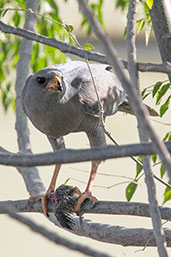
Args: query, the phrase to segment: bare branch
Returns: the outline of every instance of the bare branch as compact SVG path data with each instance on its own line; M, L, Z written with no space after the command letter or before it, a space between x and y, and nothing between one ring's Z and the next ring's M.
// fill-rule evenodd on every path
M85 202L83 207L82 209L83 213L105 214L120 215L140 216L143 217L150 217L149 204L138 202L133 202L111 201L99 201L93 206L93 208L91 203L89 202ZM42 205L40 201L37 201L31 202L27 200L16 200L11 201L10 200L6 201L0 201L0 207L7 206L13 208L18 212L24 213L28 212L43 213ZM162 219L165 220L170 220L171 218L171 208L165 207L159 207ZM49 201L48 200L47 209L48 207L48 212L54 212L55 208L53 204ZM6 213L2 210L0 210L0 215Z
M72 149L60 150L56 153L57 152L52 152L41 154L33 154L35 155L27 154L20 154L6 153L6 149L5 151L4 148L0 147L0 164L17 167L16 166L26 167L39 166L56 164L61 163L61 164L79 162L95 160L104 160L114 158L127 157L132 156L147 155L156 154L157 152L155 146L151 143L144 143L142 144L123 145L117 146L109 146L91 149L74 150ZM170 153L171 151L171 142L166 142L165 145Z
M20 46L20 56L17 64L16 85L15 83L16 97L15 103L16 109L16 122L15 127L17 132L18 142L19 151L21 152L31 154L31 148L29 135L29 131L27 123L27 119L23 111L21 99L21 95L24 84L24 82L28 76L33 42L29 40L23 39ZM17 167L18 170L22 175L26 185L26 187L30 195L41 195L45 189L43 185L39 176L38 171L36 167L29 168L25 168ZM36 25L36 16L31 13L26 13L26 19L25 23L24 28L30 30L34 30ZM36 11L38 6L39 0L31 1L33 0L27 0L26 3L27 7Z
M5 33L17 35L25 38L29 40L31 40L50 46L58 49L62 52L64 53L68 53L79 56L80 57L88 60L95 61L101 63L110 63L106 56L99 53L92 52L84 49L69 45L63 42L57 40L53 38L48 38L48 37L37 34L29 30L14 27L6 24L1 21L0 22L0 30ZM167 73L171 73L171 63L167 62L161 64L149 63L142 63L138 62L137 65L138 70L142 72L156 72ZM128 65L127 61L122 61L123 65L126 69Z
M75 221L76 226L74 230L67 230L77 235L88 237L100 241L105 242L127 246L145 246L148 241L148 246L156 246L155 237L154 239L153 230L140 228L130 229L124 227L118 226L113 226L106 224L102 224L96 223L86 219L83 219L83 223L81 226L78 218L74 218L74 223ZM65 238L65 240L61 242L61 237L53 233L49 234L47 230L39 226L32 225L32 221L31 221L24 217L20 215L12 213L12 215L18 218L20 216L22 221L24 221L24 224L28 224L36 233L37 231L47 237L51 237L48 239L61 245L64 241L64 245L73 249L74 245L69 245ZM5 213L9 211L5 209L7 205L10 207L14 207L20 211L20 212L25 210L29 211L28 205L28 200L23 200L19 201L9 201L0 203L0 213ZM131 206L128 209L129 214L134 213L141 214L142 209L143 210L148 213L148 205L139 203L124 203ZM167 241L167 246L171 248L171 231L166 229L165 228L165 233ZM121 209L127 208L126 206L123 208L124 204L119 202L119 206L116 202L105 202L109 209L111 209L110 206L117 205L121 211ZM163 216L170 218L170 208L161 208L161 212ZM36 203L29 206L32 212L35 207L39 212L42 207L40 203ZM50 217L49 218L55 225L59 226L59 223L53 213L49 213ZM104 202L99 202L97 207L93 207L99 209L106 204ZM118 215L116 206L115 206L116 213Z
M44 237L48 240L58 245L61 245L65 247L70 249L75 250L89 256L98 257L110 257L109 255L92 249L86 245L82 245L71 241L61 236L56 233L50 231L45 228L44 227L37 224L30 219L26 217L20 215L16 213L14 209L8 207L10 206L6 204L4 204L0 206L0 212L6 213L10 218L14 219L30 228L33 231L39 234Z
M142 157L143 163L143 167L145 175L148 194L148 197L150 205L150 212L152 220L153 227L154 229L154 233L156 240L158 250L159 254L160 257L168 257L167 251L166 248L166 242L163 229L162 229L160 212L159 209L157 202L155 186L152 171L151 172L150 160L149 156L144 156ZM136 38L136 16L138 4L138 0L134 0L129 2L128 16L127 27L127 35L128 57L128 69L131 83L135 86L137 97L140 95L138 74L136 62L136 42L135 44ZM144 130L142 125L142 121L137 116L138 120L138 124L140 139L141 142L148 142L149 137L147 133Z
M157 39L157 41L160 52L161 57L163 62L166 62L171 60L171 50L170 52L171 46L171 40L164 36L170 33L171 33L171 5L170 1L164 0L155 0L153 3L152 9L150 10L149 10L153 27L156 39ZM168 76L171 83L171 74L168 73Z

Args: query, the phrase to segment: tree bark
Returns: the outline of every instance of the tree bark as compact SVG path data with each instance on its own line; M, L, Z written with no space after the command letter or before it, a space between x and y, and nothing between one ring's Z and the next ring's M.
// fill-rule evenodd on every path
M16 107L16 125L15 125L17 133L18 141L19 151L23 153L31 154L31 148L29 136L29 131L26 117L23 111L21 99L21 95L24 83L29 73L30 59L31 59L33 42L27 39L23 39L20 46L20 57L17 66L17 72L15 88L16 92L16 99L15 103ZM38 171L36 167L28 168L21 168L21 167L17 169L22 175L26 185L26 187L30 195L41 195L45 190L39 176ZM27 12L26 15L26 20L24 28L29 30L34 31L36 24L36 17L34 14ZM36 12L40 0L26 0L26 8L29 8Z
M170 1L166 0L154 0L152 8L150 11L150 14L154 31L155 32L155 36L157 40L160 52L161 57L163 62L171 62L171 39L165 36L171 33L171 10ZM168 73L168 76L171 83L171 73Z

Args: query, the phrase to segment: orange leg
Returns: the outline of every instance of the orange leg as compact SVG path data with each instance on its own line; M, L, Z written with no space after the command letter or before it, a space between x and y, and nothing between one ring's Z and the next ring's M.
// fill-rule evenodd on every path
M47 215L48 215L47 208L47 199L50 195L51 192L55 190L55 186L58 174L59 174L59 169L60 171L61 164L57 164L55 167L55 169L50 183L49 187L47 191L44 195L40 196L33 196L29 198L29 201L37 201L41 199L42 203L43 213Z
M85 192L81 194L78 200L77 204L75 208L75 211L79 211L81 207L81 205L84 201L84 200L88 198L89 199L94 202L95 202L99 201L95 198L97 197L92 196L91 192L91 188L95 178L97 171L97 169L100 163L98 162L92 162L92 167L91 172L87 186Z

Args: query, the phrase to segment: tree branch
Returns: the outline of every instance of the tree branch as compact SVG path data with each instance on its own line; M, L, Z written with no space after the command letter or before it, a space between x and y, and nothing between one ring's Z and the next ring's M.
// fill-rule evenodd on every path
M163 62L166 62L171 60L171 40L164 36L170 33L171 33L171 6L170 1L164 0L155 0L153 3L152 9L150 10L149 10L153 27L156 39L157 39L158 45L160 52L161 57ZM168 76L171 83L171 74L168 73Z
M15 166L27 167L38 166L51 165L61 163L61 164L79 162L95 160L103 160L115 158L134 156L156 154L157 150L153 143L144 143L142 144L121 145L119 146L107 146L98 148L90 149L74 150L72 149L60 150L57 152L52 152L41 154L16 154L9 152L7 152L4 148L0 147L0 164L17 167ZM166 146L169 152L171 152L171 142L165 142L165 146Z
M20 46L20 55L19 60L17 64L17 71L15 88L16 92L16 98L15 102L16 110L16 122L15 127L17 132L18 142L19 151L21 152L31 154L31 149L27 119L23 111L21 99L21 95L24 84L24 82L28 76L29 72L30 61L32 52L32 48L33 42L29 40L23 39ZM29 168L25 168L17 167L18 170L22 175L26 185L26 187L30 195L41 195L45 190L40 178L36 167ZM36 23L36 16L30 12L26 14L26 19L25 23L24 28L30 30L34 30ZM26 0L26 6L34 11L36 11L38 7L39 0Z
M48 37L37 34L29 30L19 28L8 25L0 21L0 30L5 33L17 35L26 38L26 39L31 40L50 46L58 49L62 52L65 53L69 53L80 57L88 60L95 61L101 63L110 63L110 59L109 61L106 56L99 53L92 52L84 49L69 45L66 43L57 40L53 38L48 38ZM137 65L138 70L142 72L156 72L167 73L171 73L171 64L170 62L166 62L161 64L149 63L142 63L138 62ZM122 61L123 65L126 69L128 65L127 61Z
M149 156L144 156L142 157L143 163L143 167L145 175L146 182L148 194L148 197L150 205L150 212L152 220L153 227L154 229L154 233L156 240L158 250L159 254L160 257L168 257L167 251L165 245L166 247L166 242L163 229L162 229L160 212L159 209L156 196L156 192L155 185L152 172L151 169L150 160ZM136 16L138 4L138 0L134 0L129 2L128 16L127 27L127 35L128 57L128 69L131 83L135 86L137 97L140 95L138 74L136 62ZM138 120L138 126L140 138L141 143L142 142L148 142L149 138L149 137L146 132L143 128L142 121L137 116Z
M150 217L150 215L149 204L138 202L133 202L111 201L99 201L93 206L93 208L91 203L89 202L85 202L82 208L83 213L103 214L118 215L128 215L133 216ZM24 213L31 212L39 213L43 213L42 205L40 201L37 201L31 202L28 200L10 200L6 201L0 201L0 207L2 207L7 206L16 210L16 212ZM170 220L171 218L171 208L165 207L159 207L162 219L165 220ZM48 200L47 206L48 212L54 212L55 210L55 206L49 201ZM2 214L7 213L2 210L0 210L0 214Z
M124 227L118 226L113 226L106 224L102 224L96 223L86 219L83 219L83 223L81 226L78 218L73 218L75 223L75 230L67 230L77 235L88 237L99 241L127 246L156 246L155 237L154 239L153 230L140 228L130 229ZM98 213L109 213L109 209L111 214L124 214L133 215L150 216L149 211L149 205L140 203L108 202L98 202L95 207L93 207L91 211L87 211L85 212ZM19 201L8 201L0 202L0 213L4 213L9 212L5 209L8 204L8 208L15 208L15 212L28 212L32 211L37 212L42 212L42 208L41 203L36 202L34 203L29 203L28 200L21 200ZM50 235L50 240L61 243L61 237L53 233L51 234L47 234L45 229L38 226L32 226L32 221L30 226L35 232L39 232L43 231L43 235L45 234L48 238ZM169 218L170 220L171 209L167 208L160 207L162 217L165 219ZM165 233L168 247L171 247L171 231L165 228ZM53 213L49 213L50 217L49 218L55 225L60 226L59 223ZM31 221L20 215L21 220L27 221L25 223L29 225ZM48 208L52 211L53 210L53 206L48 204ZM68 247L68 243L63 245ZM18 214L12 214L15 216Z
M61 245L65 247L70 249L75 250L89 256L98 257L110 257L109 255L92 249L86 245L82 245L71 241L61 236L56 233L50 231L45 228L44 227L37 224L30 219L26 217L20 215L15 212L13 208L9 207L9 205L5 204L4 204L0 206L0 212L2 212L6 214L11 218L17 220L18 222L23 224L30 228L33 231L41 235L47 239L48 240L58 245Z

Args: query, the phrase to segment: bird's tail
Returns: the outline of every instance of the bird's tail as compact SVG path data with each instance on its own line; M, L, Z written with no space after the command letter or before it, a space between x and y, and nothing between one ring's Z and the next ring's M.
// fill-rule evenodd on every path
M128 113L134 115L134 113L130 105L128 100L125 100L120 106L119 104L118 110L122 112ZM144 104L147 108L150 116L159 116L159 114L154 109L149 106L145 104Z

